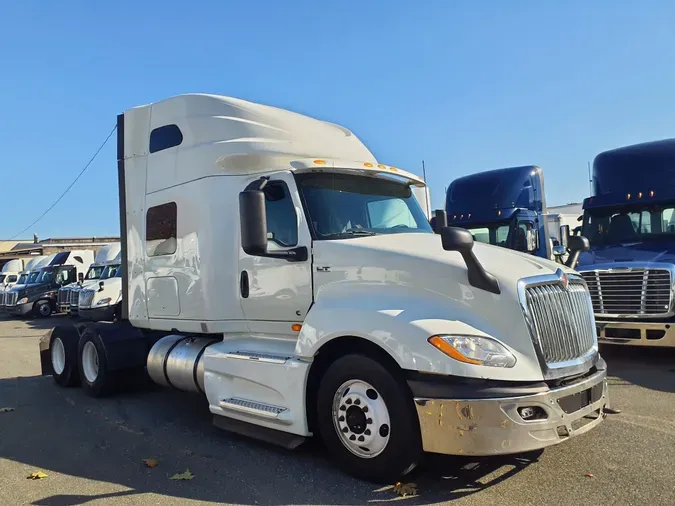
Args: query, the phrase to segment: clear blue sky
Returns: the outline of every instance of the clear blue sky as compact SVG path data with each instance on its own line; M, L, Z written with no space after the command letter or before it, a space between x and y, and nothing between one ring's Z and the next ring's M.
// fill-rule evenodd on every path
M536 164L544 168L548 205L579 201L588 195L587 164L601 150L675 135L675 3L655 0L643 4L618 0L555 2L483 0L297 2L287 1L178 1L55 2L44 0L0 3L0 161L3 197L0 218L0 239L14 235L37 218L72 181L115 124L116 115L127 108L187 92L206 92L229 95L291 109L349 127L367 144L380 161L419 173L424 158L434 207L443 206L443 188L455 177L478 171L520 164ZM23 237L119 234L114 136L72 191Z

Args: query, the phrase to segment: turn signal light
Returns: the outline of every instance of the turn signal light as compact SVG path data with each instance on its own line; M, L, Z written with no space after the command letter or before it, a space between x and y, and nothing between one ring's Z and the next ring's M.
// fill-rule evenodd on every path
M314 164L320 165L324 165L326 164L325 160L314 160Z
M300 332L302 328L302 325L297 323L294 324L293 323L291 327L294 332Z

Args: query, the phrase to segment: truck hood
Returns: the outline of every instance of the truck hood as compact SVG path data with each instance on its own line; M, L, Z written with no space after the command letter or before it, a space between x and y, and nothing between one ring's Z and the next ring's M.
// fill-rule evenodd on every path
M481 243L474 243L474 253L486 270L498 279L501 293L497 295L474 287L469 283L466 266L460 254L443 250L440 236L435 234L394 234L341 240L314 242L314 276L315 298L318 305L323 298L336 300L344 298L355 304L368 305L380 313L398 311L402 318L410 318L412 326L424 320L431 330L436 324L450 328L463 329L462 333L492 336L508 346L517 357L516 370L488 371L494 379L541 380L542 373L525 320L518 295L518 281L526 277L555 274L558 268L569 274L575 272L561 264L508 249Z
M582 253L579 258L579 268L596 264L602 264L618 262L658 262L675 263L675 241L654 241L595 247L590 251Z

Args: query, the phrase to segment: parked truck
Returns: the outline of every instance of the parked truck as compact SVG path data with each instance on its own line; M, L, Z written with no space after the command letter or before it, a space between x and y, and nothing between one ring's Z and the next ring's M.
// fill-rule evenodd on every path
M47 317L57 310L57 293L60 287L71 283L78 278L78 273L84 273L89 265L93 262L94 256L92 250L74 250L56 253L50 256L49 262L41 268L39 274L32 283L22 286L15 286L7 292L5 299L7 312L12 315L19 316Z
M3 288L0 292L0 314L7 314L6 299L7 292L16 286L22 286L28 283L28 280L33 272L33 279L39 275L39 270L47 257L43 255L35 255L25 262L23 270L20 273L15 283L6 285Z
M79 292L78 309L78 313L84 320L99 321L116 321L121 317L123 294L122 287L121 264L121 252L118 252L117 256L106 264L101 276L96 282L83 287Z
M19 277L24 268L24 259L12 259L4 264L0 273L0 306L4 306L4 292L8 290L17 283Z
M675 200L675 138L621 147L600 153L594 158L592 181L593 194L583 201L583 234L590 240L590 250L580 256L578 270L587 282L593 302L599 340L608 343L653 346L675 346Z
M550 261L474 241L468 230L446 226L435 235L412 189L425 187L422 178L379 161L348 128L280 109L217 95L188 94L130 109L118 116L118 172L120 195L122 308L119 322L58 326L39 343L43 370L61 386L80 385L89 396L108 395L145 372L159 385L204 394L218 427L293 448L312 436L321 436L334 460L349 473L368 480L389 482L412 471L426 452L461 455L493 455L525 452L560 443L599 425L607 402L606 365L598 351L593 313L586 282L571 269Z
M559 223L555 231L551 225L561 218L549 212L546 203L542 168L532 165L497 169L476 173L456 179L447 188L445 208L450 225L465 228L471 232L475 240L531 254L540 257L565 262L570 258L569 237L569 223ZM579 248L577 239L574 246Z
M120 249L120 243L111 243L101 248L96 254L94 261L90 266L86 273L81 273L80 279L74 282L60 288L58 292L57 300L59 311L67 313L74 317L78 315L78 310L79 294L81 290L97 284L107 266L119 255Z

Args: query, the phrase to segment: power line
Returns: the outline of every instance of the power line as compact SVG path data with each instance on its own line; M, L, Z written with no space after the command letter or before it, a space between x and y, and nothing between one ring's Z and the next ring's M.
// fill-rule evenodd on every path
M94 160L99 153L107 143L108 141L115 131L118 125L115 126L108 135L105 140L91 158L71 184L68 187L50 207L38 218L32 223L20 232L9 239L12 240L23 234L31 228L41 220L49 211L55 207L58 203L70 190L84 173Z

